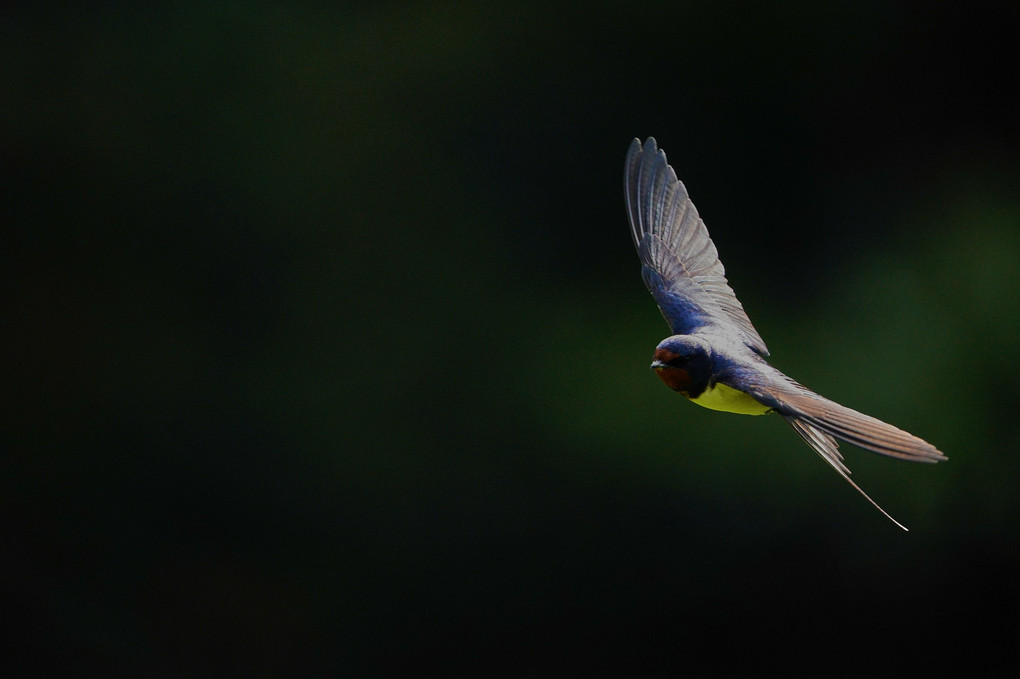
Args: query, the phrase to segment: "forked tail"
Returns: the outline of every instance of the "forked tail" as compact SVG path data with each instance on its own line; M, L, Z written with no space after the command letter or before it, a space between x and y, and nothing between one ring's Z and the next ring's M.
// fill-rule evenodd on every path
M906 527L895 519L862 490L850 477L850 471L843 461L843 457L838 449L838 442L830 435L802 421L795 416L783 415L783 419L828 463L856 490L877 509L891 521L903 530L908 531Z

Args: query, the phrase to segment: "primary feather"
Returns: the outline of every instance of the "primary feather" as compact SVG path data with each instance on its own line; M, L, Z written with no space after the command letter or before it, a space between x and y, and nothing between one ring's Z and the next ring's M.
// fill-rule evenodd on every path
M684 186L668 163L664 152L658 149L654 138L649 138L643 146L637 138L633 140L629 149L625 169L626 199L633 240L643 265L642 276L674 334L689 334L706 325L725 326L739 335L748 346L762 356L768 356L766 345L750 321L729 285L716 249Z

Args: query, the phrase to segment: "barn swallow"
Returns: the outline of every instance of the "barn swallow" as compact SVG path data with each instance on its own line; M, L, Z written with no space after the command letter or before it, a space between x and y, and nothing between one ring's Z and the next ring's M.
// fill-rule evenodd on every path
M880 454L911 461L934 463L948 458L925 441L884 422L824 398L786 376L767 362L768 350L729 285L715 246L689 195L652 137L642 145L637 138L630 144L625 167L625 195L632 236L642 264L641 276L674 334L657 344L651 367L666 385L700 406L716 410L753 415L776 413L792 426L799 436L875 507L899 527L908 530L888 514L854 482L838 448L836 438Z

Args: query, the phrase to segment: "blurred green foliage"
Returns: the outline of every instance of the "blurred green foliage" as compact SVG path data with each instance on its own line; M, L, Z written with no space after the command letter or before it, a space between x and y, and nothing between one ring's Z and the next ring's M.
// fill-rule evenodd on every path
M173 2L160 7L106 3L12 10L0 18L0 198L4 422L0 434L5 616L14 628L11 677L58 671L114 676L476 675L747 673L771 657L789 673L817 675L815 648L849 648L825 674L893 675L998 659L1010 630L993 623L1016 603L1020 540L1015 410L1020 401L1016 339L1020 334L1020 176L1012 54L1016 11L974 3L339 3L270 4ZM857 482L913 531L902 535L813 455L781 421L699 410L668 391L646 370L652 348L668 331L641 283L622 208L622 159L631 136L656 135L706 219L734 287L781 369L826 395L904 427L947 451L948 464L914 467L844 447Z

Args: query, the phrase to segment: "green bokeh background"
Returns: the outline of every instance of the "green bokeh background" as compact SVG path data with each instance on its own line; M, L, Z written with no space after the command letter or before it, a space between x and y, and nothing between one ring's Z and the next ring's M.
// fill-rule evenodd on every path
M1012 655L1020 560L1017 428L1020 319L1020 134L1015 54L1018 13L990 3L699 3L674 2L203 3L99 3L6 11L0 19L0 266L3 423L0 433L0 568L10 676L476 676L482 677L740 675L769 669L804 676L902 676L966 663L979 674ZM640 279L623 209L622 162L631 137L656 135L705 217L736 291L781 369L820 392L924 436L951 457L941 466L910 465L843 446L856 481L912 532L899 532L812 453L780 419L740 417L698 409L669 392L647 369L652 348L668 333Z

